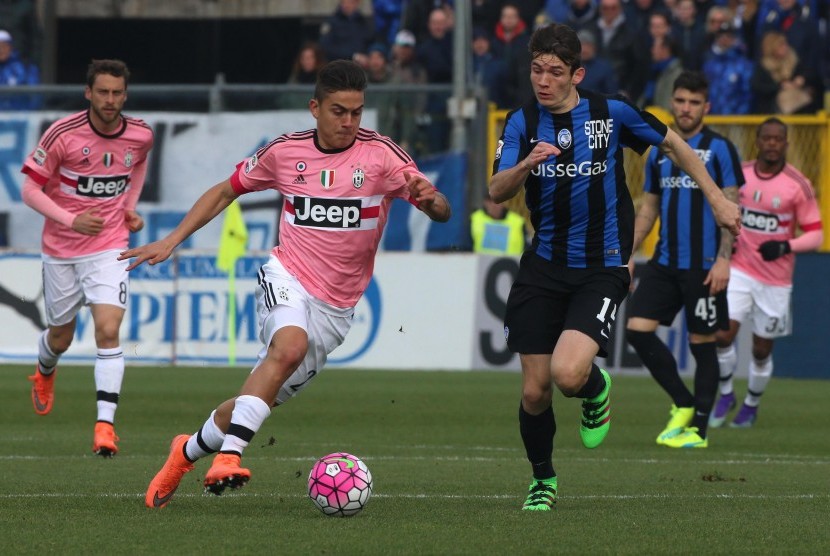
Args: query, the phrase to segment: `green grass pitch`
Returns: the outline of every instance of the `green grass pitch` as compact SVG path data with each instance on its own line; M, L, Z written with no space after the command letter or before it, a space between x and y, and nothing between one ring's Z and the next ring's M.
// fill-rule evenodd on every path
M126 375L116 425L121 453L107 461L90 453L95 412L93 375L90 367L62 367L57 378L55 408L44 418L33 413L29 393L29 366L0 365L0 554L151 554L555 554L830 554L830 428L827 417L830 381L772 380L753 430L723 428L711 432L709 449L677 451L655 445L654 439L667 420L670 402L651 379L616 375L612 392L613 424L605 444L594 450L583 449L578 436L579 402L556 395L557 434L554 465L559 476L560 499L553 513L520 512L530 474L517 428L520 376L509 373L395 372L328 370L296 399L274 411L246 451L243 460L254 476L244 489L217 497L202 494L201 480L211 461L199 461L167 508L152 511L142 506L146 485L165 459L173 435L195 432L215 405L236 393L247 369L130 367ZM363 458L374 475L375 491L365 510L353 518L328 518L316 509L306 495L306 477L315 459L333 451L349 451Z

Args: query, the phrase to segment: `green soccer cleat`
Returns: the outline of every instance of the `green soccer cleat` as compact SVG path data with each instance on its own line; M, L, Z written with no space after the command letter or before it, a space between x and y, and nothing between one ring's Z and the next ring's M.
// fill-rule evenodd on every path
M694 407L678 407L673 404L670 413L671 417L668 423L662 432L657 436L656 443L659 445L665 445L667 440L681 433L691 424L694 414Z
M673 448L708 448L708 439L702 437L698 434L700 430L696 427L686 427L678 434L666 439L663 443L665 446Z
M595 448L601 444L608 433L611 421L610 400L611 377L605 370L600 369L606 384L602 392L594 398L584 399L582 403L582 420L580 428L580 435L583 445L587 448Z
M550 511L556 503L557 495L557 476L552 478L539 480L534 478L529 486L527 498L521 510L532 511Z

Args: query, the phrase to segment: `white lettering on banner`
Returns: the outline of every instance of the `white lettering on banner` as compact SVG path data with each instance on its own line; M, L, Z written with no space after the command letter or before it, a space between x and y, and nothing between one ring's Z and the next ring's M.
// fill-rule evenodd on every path
M488 369L519 370L518 358L505 347L502 329L507 296L518 266L517 259L470 254L446 254L379 253L372 282L356 308L352 328L343 344L329 356L329 366L380 369L438 369L455 370ZM192 251L177 251L170 266L164 263L152 271L143 265L131 275L130 300L122 332L122 344L128 364L227 364L227 278L213 272L213 256L197 255ZM267 251L257 256L243 257L236 283L237 360L240 365L252 365L261 347L255 306L256 270L267 258ZM0 339L0 362L32 363L37 357L37 342L43 326L3 300L0 304L0 321L6 325ZM24 254L0 254L0 285L15 300L33 303L42 320L41 263L39 253ZM75 338L69 351L62 356L61 364L92 363L96 357L93 322L86 307L79 312ZM612 339L613 357L606 361L613 369L640 373L644 372L617 330ZM684 368L688 368L687 342L682 318L665 331L665 340ZM741 327L746 336L739 336L739 361L749 361L751 327ZM468 288L439 287L413 295L412 284L474 284ZM624 303L617 315L618 322L625 322Z

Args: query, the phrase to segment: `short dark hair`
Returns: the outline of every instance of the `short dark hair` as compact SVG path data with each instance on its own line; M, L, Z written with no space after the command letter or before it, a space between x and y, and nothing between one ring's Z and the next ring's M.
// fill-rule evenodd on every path
M581 66L581 44L575 31L570 27L563 24L554 23L541 27L532 33L528 46L532 59L542 55L552 55L557 57L565 64L570 67L572 73Z
M103 74L124 78L125 89L129 82L130 72L127 66L123 61L116 59L105 59L97 60L93 59L88 67L87 76L87 86L92 88L98 75Z
M709 82L703 73L696 71L685 70L676 79L673 86L673 91L680 89L686 89L695 93L702 93L707 101L708 100Z
M775 116L766 118L757 128L756 131L756 137L759 137L761 132L762 128L768 125L778 125L783 128L785 137L787 137L788 133L788 127L782 120Z
M343 91L364 91L367 86L367 79L366 74L362 67L353 61L347 60L335 60L324 65L318 73L314 94L314 98L321 101L329 95L336 92Z

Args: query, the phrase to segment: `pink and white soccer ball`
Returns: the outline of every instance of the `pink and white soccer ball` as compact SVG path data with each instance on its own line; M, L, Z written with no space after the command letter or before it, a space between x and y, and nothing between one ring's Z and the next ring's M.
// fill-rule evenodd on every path
M319 459L311 469L308 480L308 492L309 496L316 506L325 514L331 516L344 517L354 515L361 511L371 496L373 488L373 481L371 473L363 461L352 454L342 452L330 454Z

